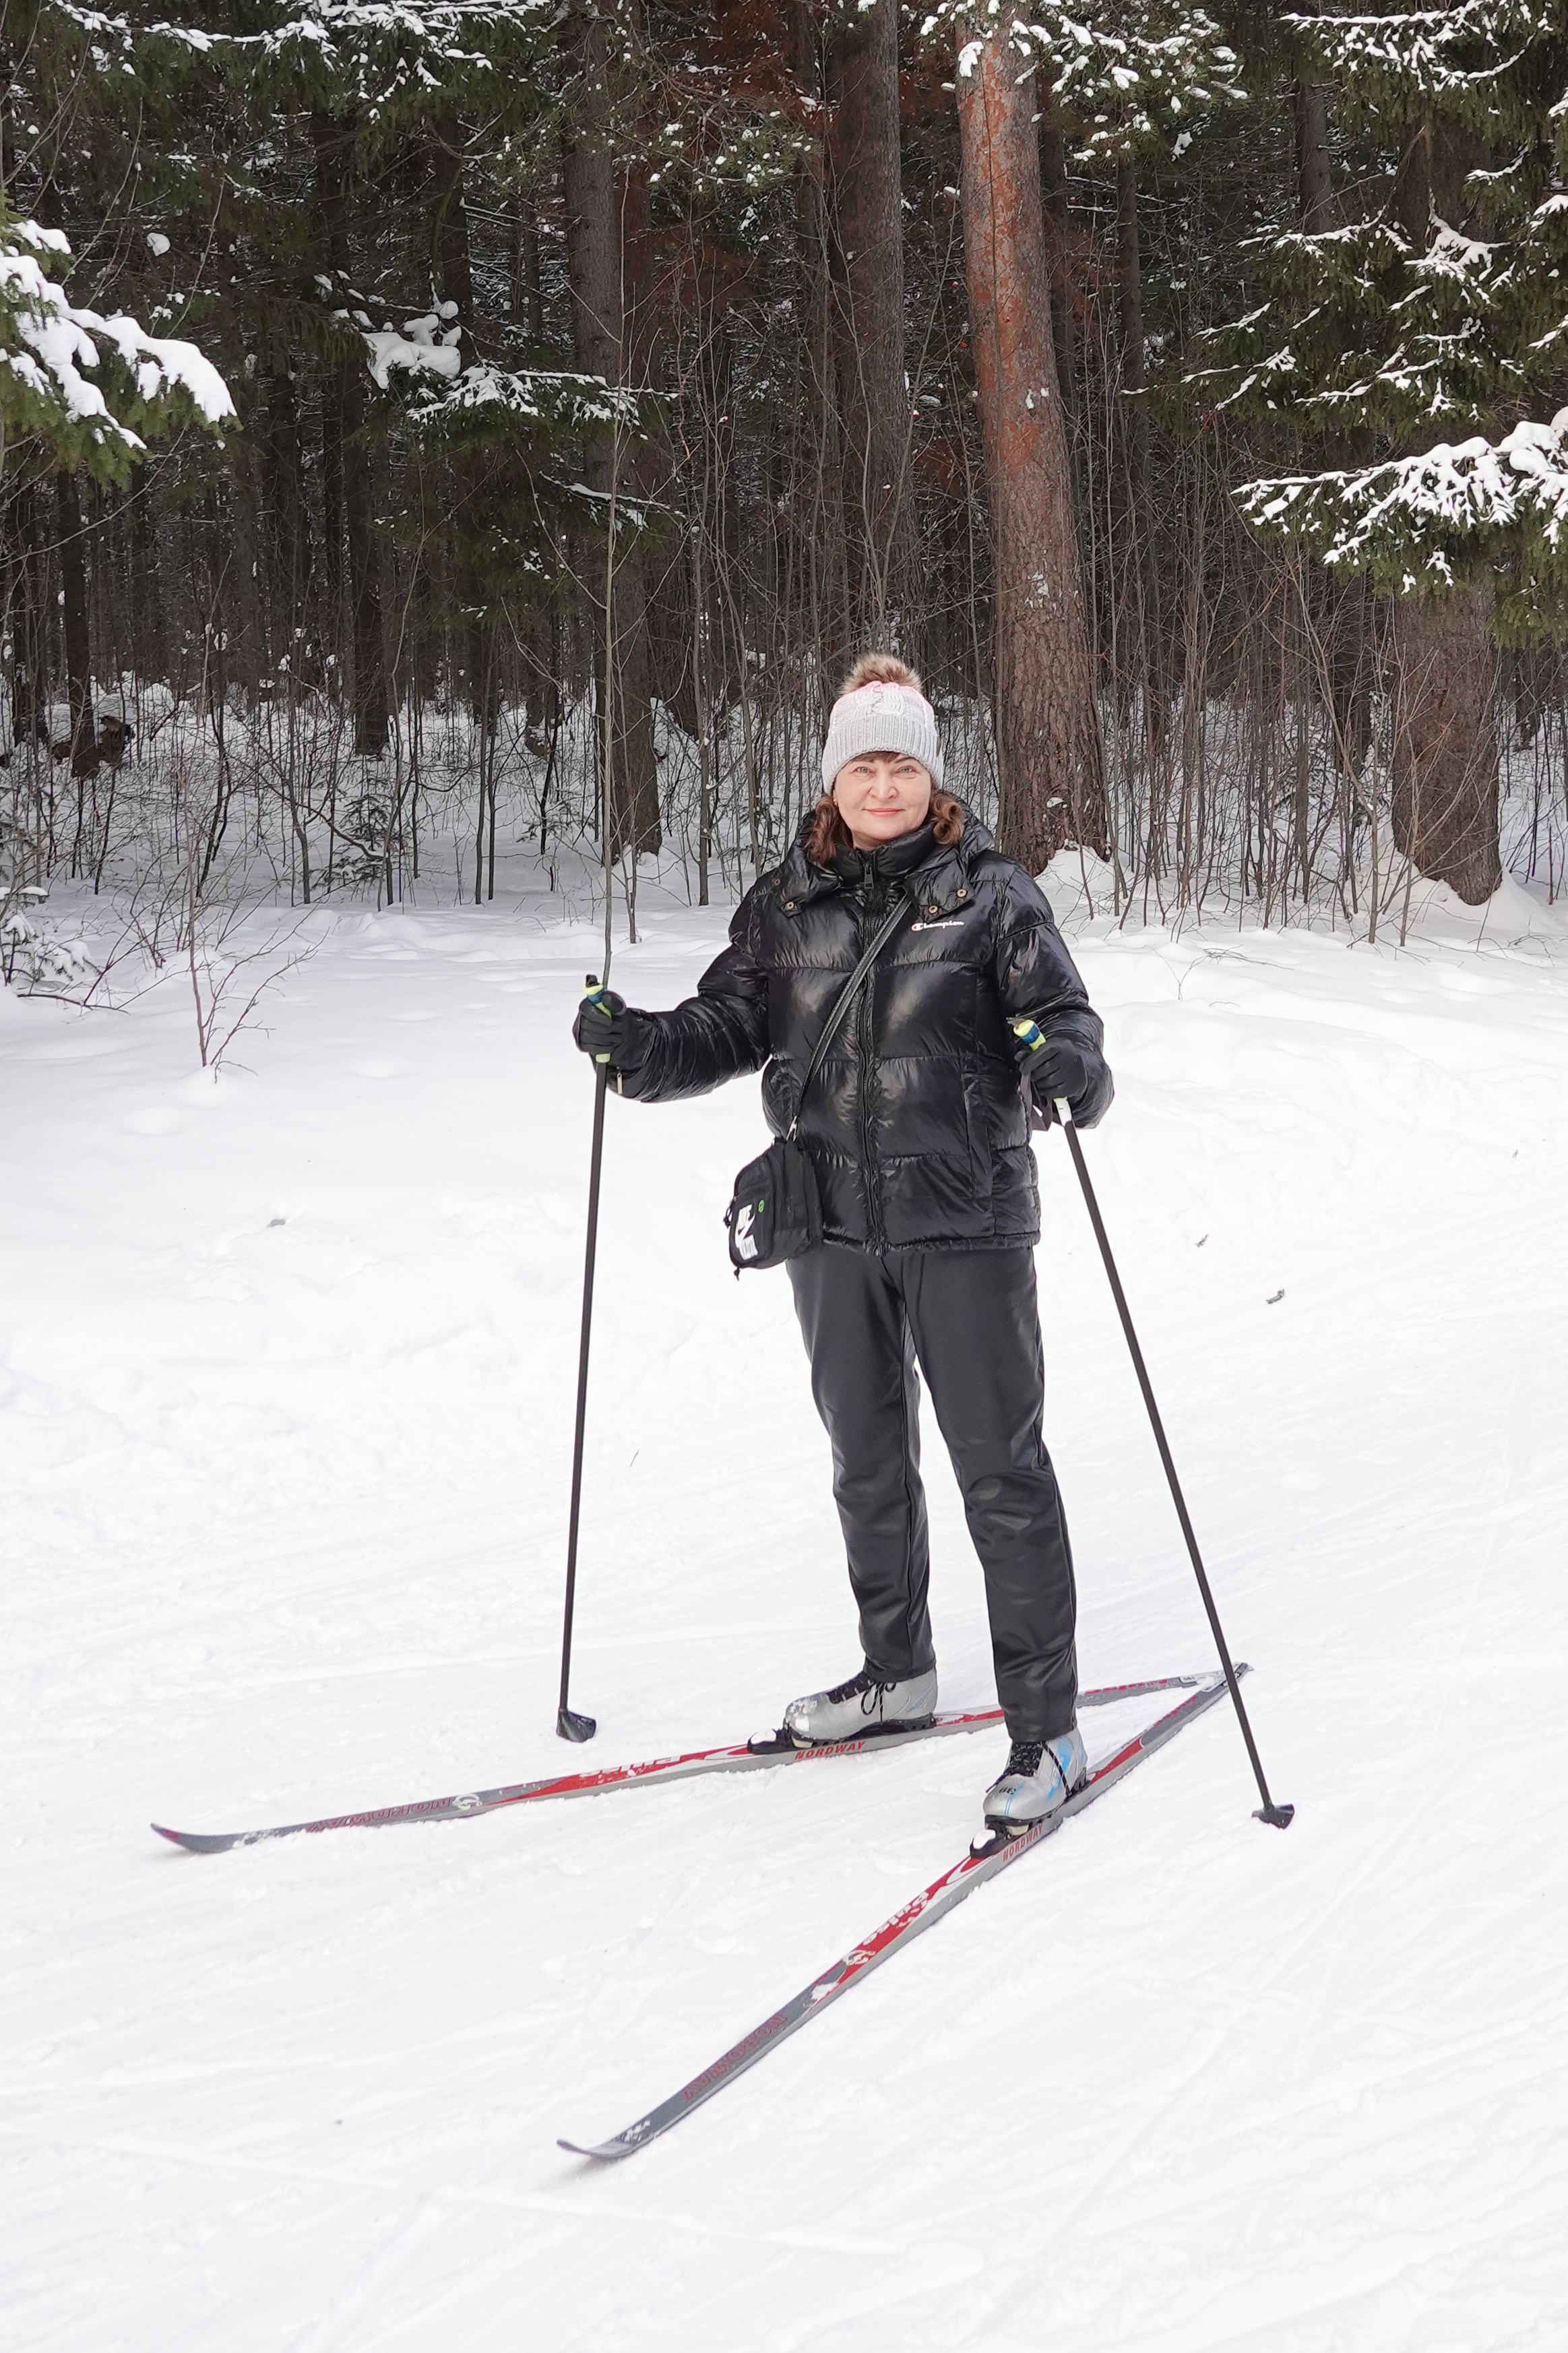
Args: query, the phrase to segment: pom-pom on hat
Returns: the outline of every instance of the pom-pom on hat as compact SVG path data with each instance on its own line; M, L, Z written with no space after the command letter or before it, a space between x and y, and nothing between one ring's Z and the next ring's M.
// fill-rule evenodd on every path
M896 657L872 653L857 661L831 711L821 765L824 788L830 793L839 770L857 757L875 752L908 754L926 767L938 788L943 783L943 762L934 711L923 694L919 675Z

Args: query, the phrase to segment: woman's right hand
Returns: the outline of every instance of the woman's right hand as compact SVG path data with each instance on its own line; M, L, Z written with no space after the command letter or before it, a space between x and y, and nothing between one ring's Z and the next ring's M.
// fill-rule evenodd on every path
M574 1019L573 1035L576 1046L597 1064L605 1064L613 1068L623 1064L630 1041L626 1002L616 991L597 987L583 998Z

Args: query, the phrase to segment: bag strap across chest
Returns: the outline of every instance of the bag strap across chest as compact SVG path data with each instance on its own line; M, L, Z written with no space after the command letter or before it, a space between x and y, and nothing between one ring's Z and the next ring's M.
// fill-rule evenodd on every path
M798 1126L800 1107L847 1014L854 998L880 954L910 912L912 902L901 895L872 938L837 999L812 1051L801 1086L795 1115L787 1133L793 1141Z

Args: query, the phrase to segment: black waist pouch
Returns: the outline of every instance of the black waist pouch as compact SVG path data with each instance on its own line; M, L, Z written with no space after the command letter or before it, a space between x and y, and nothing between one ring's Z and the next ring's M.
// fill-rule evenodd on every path
M792 1136L777 1140L737 1175L731 1204L725 1214L731 1260L736 1272L773 1267L820 1244L823 1230L820 1196L815 1171L807 1155Z
M820 1195L815 1170L805 1151L796 1141L799 1106L787 1134L739 1172L725 1217L731 1261L735 1273L774 1267L821 1244L823 1227ZM909 902L901 900L879 928L840 994L815 1046L799 1092L802 1102L863 980L908 912Z

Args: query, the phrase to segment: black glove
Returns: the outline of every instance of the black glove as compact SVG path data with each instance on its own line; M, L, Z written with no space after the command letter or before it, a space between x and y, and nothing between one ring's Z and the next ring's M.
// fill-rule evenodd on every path
M1056 1120L1055 1104L1059 1098L1068 1101L1076 1126L1092 1127L1109 1106L1115 1092L1110 1073L1102 1057L1085 1043L1061 1034L1045 1034L1031 1021L1014 1025L1021 1050L1020 1061L1030 1086L1037 1116L1046 1127Z
M611 989L596 988L582 999L574 1024L574 1039L578 1048L596 1063L606 1063L612 1068L624 1067L631 1058L631 1029L637 1017L629 1014L624 999Z

